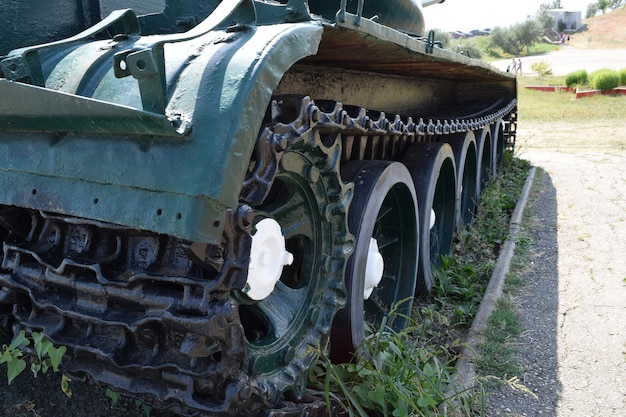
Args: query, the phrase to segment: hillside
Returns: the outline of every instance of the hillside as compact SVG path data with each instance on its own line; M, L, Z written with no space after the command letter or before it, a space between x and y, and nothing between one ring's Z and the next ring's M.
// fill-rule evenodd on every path
M621 9L591 18L583 20L582 24L587 26L580 32L575 34L571 37L570 44L579 48L599 49L610 48L622 49L626 47L626 7L622 7Z

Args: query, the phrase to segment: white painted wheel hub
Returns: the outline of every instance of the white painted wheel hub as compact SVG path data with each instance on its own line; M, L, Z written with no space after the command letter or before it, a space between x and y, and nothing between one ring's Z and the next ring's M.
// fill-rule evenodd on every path
M256 224L256 232L252 237L250 260L247 284L243 291L249 298L257 301L262 300L271 294L280 278L284 266L292 264L294 258L292 254L285 250L285 240L278 222L272 219L267 218L260 221Z
M372 238L371 237L368 251L368 255L366 265L364 284L364 299L367 300L371 295L373 291L380 283L383 277L384 265L384 261L382 255L380 254L376 239Z

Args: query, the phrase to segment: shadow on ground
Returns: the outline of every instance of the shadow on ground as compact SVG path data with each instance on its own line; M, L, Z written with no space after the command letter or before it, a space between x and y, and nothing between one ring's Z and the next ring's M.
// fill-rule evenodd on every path
M556 407L561 388L558 376L557 347L558 313L558 258L556 190L548 173L538 168L527 208L531 215L525 217L522 227L533 242L527 267L518 273L519 277L524 283L524 287L514 299L520 310L520 318L524 331L517 350L517 359L521 368L520 383L530 390L536 397L504 384L488 394L486 405L486 416L505 416L509 417L528 416L556 417Z

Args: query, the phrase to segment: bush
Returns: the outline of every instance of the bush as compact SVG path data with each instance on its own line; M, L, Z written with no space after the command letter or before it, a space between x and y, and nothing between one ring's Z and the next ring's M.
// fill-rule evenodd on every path
M469 43L460 43L458 47L458 52L463 54L471 58L477 59L481 59L482 58L482 54L480 49L475 44Z
M617 71L609 69L601 69L592 73L590 77L590 83L593 88L599 90L605 91L610 90L619 86L620 82L620 75Z
M588 83L588 74L586 70L577 70L566 75L565 80L566 86L572 88L589 84Z
M625 86L626 86L626 68L624 68L619 71L620 77L620 85Z
M545 61L538 61L531 63L531 69L535 72L541 77L552 75L552 69L550 65L550 64Z

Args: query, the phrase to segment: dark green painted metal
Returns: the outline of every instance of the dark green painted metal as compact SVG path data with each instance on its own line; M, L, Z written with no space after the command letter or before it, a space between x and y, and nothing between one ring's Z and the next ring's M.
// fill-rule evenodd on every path
M0 204L19 205L145 229L195 241L219 243L225 208L237 208L239 195L265 112L274 91L291 66L307 57L316 58L320 45L337 43L343 33L352 32L359 48L370 46L393 53L395 61L404 63L398 75L418 76L425 62L455 64L455 77L463 77L462 66L506 86L514 97L515 81L504 80L480 62L438 48L428 54L424 42L365 18L355 25L356 16L349 13L352 2L347 2L346 21L333 23L341 1L311 2L300 0L267 3L250 0L185 2L168 0L163 13L137 17L130 11L118 11L95 25L93 13L100 6L77 0L80 4L92 6L90 19L72 17L73 26L52 43L14 50L1 61L4 77L18 82L0 81L0 155L4 156L1 166L0 187L8 191L19 185L24 190L37 190L37 194L13 192L0 193ZM364 4L363 18L376 11L383 23L394 24L407 17L396 10L420 10L420 4L406 0L391 2L367 0ZM368 62L358 62L360 70L389 73L389 68L377 66L384 57L368 54ZM348 54L343 54L332 66L357 70L344 64ZM0 6L17 7L12 0L0 0ZM28 39L54 40L54 36L46 34ZM93 25L81 33L69 35L88 23ZM308 13L307 4L312 13L322 13L326 21ZM33 9L32 1L25 0L24 8ZM129 196L136 190L141 199ZM419 23L422 13L412 16Z
M345 302L344 271L346 259L352 248L352 237L348 231L346 219L349 199L352 195L352 186L342 182L339 170L340 160L337 156L341 151L338 141L330 147L324 146L318 132L314 128L293 142L280 158L276 178L268 195L263 204L255 208L256 220L270 217L279 223L284 234L287 250L294 255L293 264L285 268L273 292L265 300L253 301L242 295L238 296L243 326L247 336L248 372L278 390L294 389L302 393L306 385L306 376L301 370L310 368L320 351L325 351L329 341L329 328L335 313Z
M339 11L337 8L337 1L333 2L310 2L311 12L320 15L329 20L343 22L350 18L354 23L359 24L362 17L373 19L381 24L412 35L423 36L424 32L424 21L421 2L414 0L341 0ZM346 13L354 15L347 18Z
M46 0L44 4L41 0L1 0L0 5L0 56L5 55L11 50L16 48L53 41L69 37L94 24L100 19L98 0L82 0L78 1L58 0Z
M87 98L20 83L0 79L0 95L3 99L0 103L0 125L3 131L33 132L33 130L43 132L55 132L59 138L64 134L75 132L87 134L115 136L120 135L134 135L160 137L182 140L189 139L185 134L185 126L161 114L157 114Z
M226 207L235 207L264 113L272 93L286 70L295 62L316 52L323 26L316 22L267 26L254 26L242 8L250 10L252 0L238 1L235 9L229 1L202 25L183 35L155 36L124 36L106 40L84 40L60 43L42 48L43 52L31 47L26 55L39 53L47 91L42 92L27 85L4 83L14 96L33 94L46 98L40 108L31 110L14 129L31 131L33 135L4 133L0 145L0 155L10 155L3 163L0 187L6 190L19 184L26 189L39 189L39 194L2 193L0 203L48 210L160 232L196 241L219 242L221 238L221 218ZM164 76L167 94L167 106L161 115L146 115L140 81L132 76L116 78L110 61L116 52L158 50L162 48L166 67ZM98 114L88 107L78 109L86 102L120 117L120 125L105 136L100 136L113 119ZM63 117L45 117L45 112L73 100L77 112ZM167 125L163 115L172 123L184 123L189 131L183 140L172 140L178 133ZM43 135L35 132L50 131L78 131L61 137L57 134ZM223 28L222 22L232 23L233 16L244 21L243 25ZM132 190L137 190L144 198L128 198ZM92 100L77 97L70 99L67 94L89 96ZM144 121L149 122L131 133L136 124ZM29 126L27 118L43 119ZM123 106L131 107L123 116ZM21 50L12 56L25 56ZM3 120L15 117L14 111ZM159 93L148 89L148 95Z
M66 52L83 43L96 40L115 27L116 35L137 38L139 34L139 24L135 15L131 10L121 10L113 13L104 20L78 34L65 39L41 45L22 48L11 51L0 63L1 70L7 78L16 81L21 81L40 86L44 86L51 63L47 62L51 58L45 59L50 55ZM112 48L101 48L105 50Z

